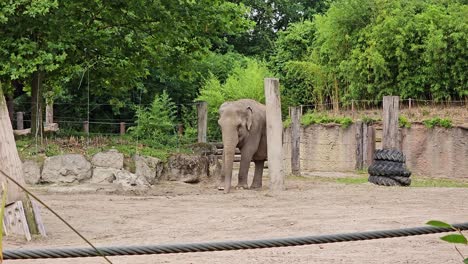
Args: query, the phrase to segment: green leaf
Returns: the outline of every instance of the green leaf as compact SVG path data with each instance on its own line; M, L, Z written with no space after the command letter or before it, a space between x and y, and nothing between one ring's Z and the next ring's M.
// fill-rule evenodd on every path
M429 221L425 224L430 225L436 227L450 228L454 228L449 224L441 221L434 220L430 220L432 221Z
M467 238L462 235L458 234L450 234L452 235L447 235L440 238L443 240L451 243L468 244Z
M468 264L468 258L466 258L465 260L464 258L464 263L467 264Z

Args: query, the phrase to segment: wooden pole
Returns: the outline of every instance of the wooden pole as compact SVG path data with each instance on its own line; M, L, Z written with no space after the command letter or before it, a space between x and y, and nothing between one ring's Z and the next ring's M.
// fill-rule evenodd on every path
M365 154L364 159L365 157L365 166L369 167L373 162L373 157L375 150L375 128L372 126L367 126L367 135L365 139L364 138L365 142L364 148Z
M46 122L45 120L46 125L54 123L53 122L53 103L49 104L47 104L46 107Z
M25 185L22 163L19 157L13 133L13 128L10 121L4 95L0 84L0 152L0 169L6 174L22 185ZM26 217L31 234L38 234L38 230L34 215L34 213L31 202L27 194L20 188L0 173L0 182L6 182L7 186L7 204L13 202L22 201Z
M356 163L355 168L358 169L363 169L363 159L364 153L363 126L363 122L361 121L357 121L355 125L356 129Z
M207 112L207 102L201 102L197 104L198 127L198 142L201 143L206 143L207 141L207 119L208 121Z
M120 135L125 135L126 129L126 123L124 122L120 122Z
M84 121L83 123L83 127L84 133L89 134L89 121Z
M23 130L24 128L24 112L17 112L17 129L19 130Z
M291 152L291 164L292 174L297 176L301 176L300 163L300 130L301 124L300 126L301 112L301 107L290 107L291 119L291 147L292 145Z
M384 96L383 101L383 128L382 149L395 149L399 150L400 148L398 141L398 132L399 126L398 128L399 106L399 96Z
M268 155L268 165L270 181L270 190L275 191L280 191L284 190L284 177L283 164L282 141L282 134L283 130L281 114L281 107L279 85L279 80L274 78L266 78L264 82L266 105L266 117L267 133Z

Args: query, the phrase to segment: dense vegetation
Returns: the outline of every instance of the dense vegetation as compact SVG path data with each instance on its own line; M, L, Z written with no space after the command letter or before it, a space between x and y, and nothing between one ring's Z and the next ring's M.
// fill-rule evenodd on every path
M217 138L216 123L217 108L223 101L248 97L263 101L263 78L275 76L281 79L282 107L302 104L317 105L326 103L338 107L353 100L380 101L383 95L399 95L403 98L436 100L465 100L468 96L468 81L466 75L468 67L468 3L464 0L397 0L393 1L373 0L368 1L350 0L309 1L301 0L196 0L165 1L129 0L110 1L94 0L72 1L46 0L20 0L0 2L0 79L5 93L17 111L31 112L31 120L42 120L43 104L54 102L56 116L76 118L67 123L60 123L60 127L78 129L82 120L106 120L111 123L129 119L139 125L131 130L133 136L141 138L161 138L159 144L173 144L173 139L161 135L175 133L177 123L184 122L187 135L193 135L193 102L203 100L209 103L211 139ZM30 122L34 132L40 122ZM108 129L94 125L95 131Z

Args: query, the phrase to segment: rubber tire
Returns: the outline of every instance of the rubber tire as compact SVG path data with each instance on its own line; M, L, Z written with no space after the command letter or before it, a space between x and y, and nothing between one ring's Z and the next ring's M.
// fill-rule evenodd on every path
M405 156L401 151L393 149L376 149L374 153L374 160L378 160L389 161L399 162L403 163L406 161L406 157Z
M369 176L368 181L377 185L386 186L408 186L411 184L411 180L409 177L405 177L397 176L391 177L373 176Z
M376 160L368 169L368 171L369 175L374 176L396 176L409 177L411 176L411 172L406 169L405 163L390 161Z

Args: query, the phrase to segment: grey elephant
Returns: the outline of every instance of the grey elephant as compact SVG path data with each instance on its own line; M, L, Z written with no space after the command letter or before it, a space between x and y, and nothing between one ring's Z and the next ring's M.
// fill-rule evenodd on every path
M223 170L219 189L226 193L230 192L234 157L236 147L240 148L241 157L237 189L248 189L248 185L247 181L250 162L254 160L255 166L255 171L251 189L262 188L262 179L264 163L267 158L266 117L266 107L262 104L250 99L241 99L241 100L223 103L219 109L219 118L218 122L222 131L222 138L224 150L223 159Z

